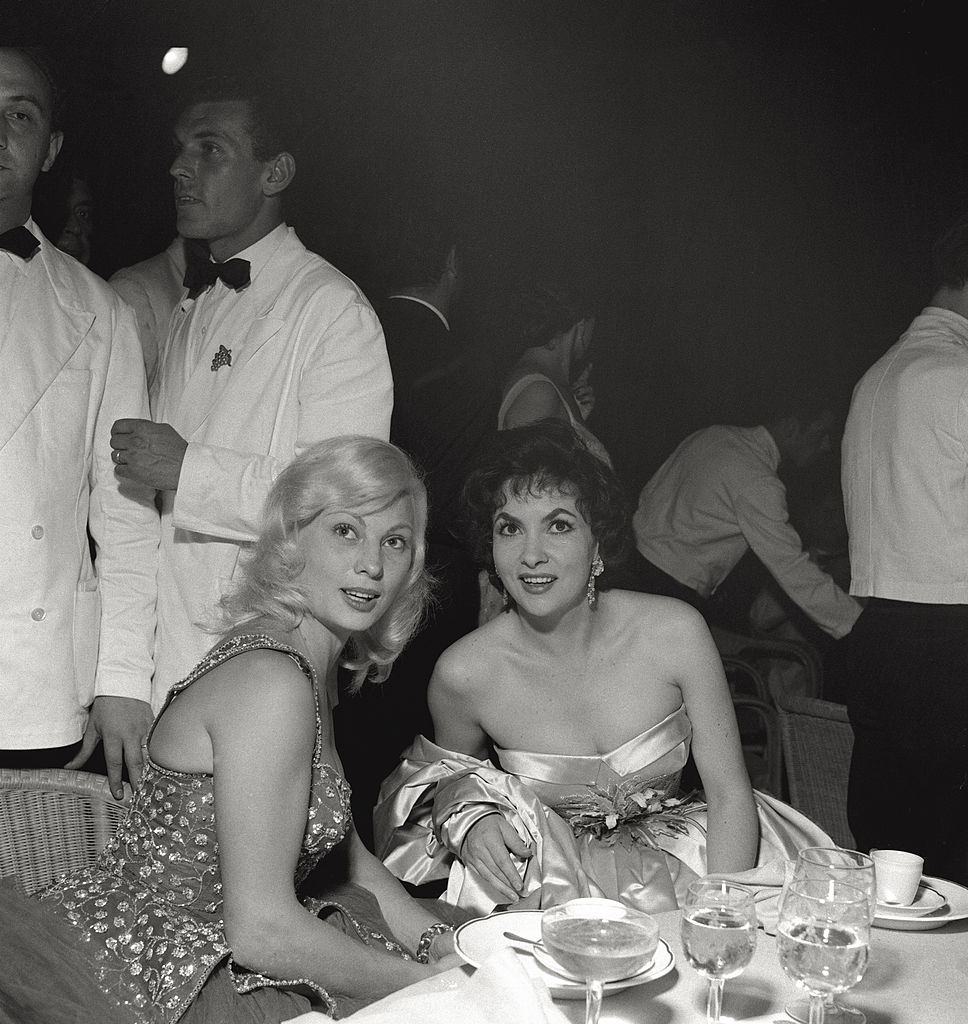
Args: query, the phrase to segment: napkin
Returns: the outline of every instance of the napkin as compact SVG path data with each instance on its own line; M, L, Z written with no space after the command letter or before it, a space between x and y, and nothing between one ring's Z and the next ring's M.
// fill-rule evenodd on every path
M547 987L540 978L532 977L511 949L504 946L489 956L469 979L457 973L458 981L442 989L434 987L436 979L403 989L345 1018L355 1024L441 1024L456 1022L463 1024L568 1024L568 1019L553 1003ZM319 1024L330 1019L316 1013L307 1013L293 1019L286 1024Z

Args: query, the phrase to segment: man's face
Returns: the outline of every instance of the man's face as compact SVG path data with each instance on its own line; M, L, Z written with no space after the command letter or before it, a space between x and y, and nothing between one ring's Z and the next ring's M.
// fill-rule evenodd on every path
M79 260L83 265L89 265L94 226L93 221L93 200L89 187L83 179L74 177L68 199L68 216L63 229L56 243L57 248Z
M4 229L23 223L29 214L34 183L41 172L47 170L54 162L62 140L61 132L52 132L50 122L52 99L48 83L32 62L15 50L0 49L0 224Z
M184 237L207 241L214 257L221 260L240 251L260 238L262 233L258 220L268 199L264 187L273 162L258 160L253 153L247 106L241 101L199 103L187 109L179 119L174 131L176 152L170 171L175 180L174 191L178 233Z

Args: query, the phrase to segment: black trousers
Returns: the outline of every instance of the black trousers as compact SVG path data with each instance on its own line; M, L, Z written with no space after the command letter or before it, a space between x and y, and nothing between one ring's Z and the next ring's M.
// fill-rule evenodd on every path
M968 606L926 604L870 599L850 634L848 647L847 708L855 735L848 796L848 819L859 849L903 849L925 856L925 872L968 884Z

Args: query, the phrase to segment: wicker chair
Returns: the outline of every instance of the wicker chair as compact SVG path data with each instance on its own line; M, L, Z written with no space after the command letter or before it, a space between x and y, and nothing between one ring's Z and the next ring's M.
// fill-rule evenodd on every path
M132 791L125 785L125 797L119 802L112 796L106 778L92 773L62 769L24 770L0 769L0 876L16 875L28 894L38 891L62 874L91 864L106 844L125 815Z
M844 705L815 698L788 694L780 695L778 707L790 803L824 829L836 843L845 848L854 849L854 841L847 819L847 789L853 741L853 732Z
M743 660L769 681L768 665L772 661L796 665L802 682L804 696L821 697L823 684L823 663L820 653L809 643L790 640L744 635L713 625L710 630L728 671L727 658L734 664ZM770 694L774 702L778 702L779 692Z

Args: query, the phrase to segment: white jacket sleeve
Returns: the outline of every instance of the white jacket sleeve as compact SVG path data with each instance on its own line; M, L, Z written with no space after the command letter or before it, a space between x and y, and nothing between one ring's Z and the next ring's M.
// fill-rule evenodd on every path
M114 306L110 357L103 389L96 399L94 438L90 469L89 528L96 547L96 566L101 606L99 649L94 694L150 700L156 608L156 582L160 524L154 490L118 480L111 457L110 430L116 418L149 418L142 354L133 311L119 300Z

